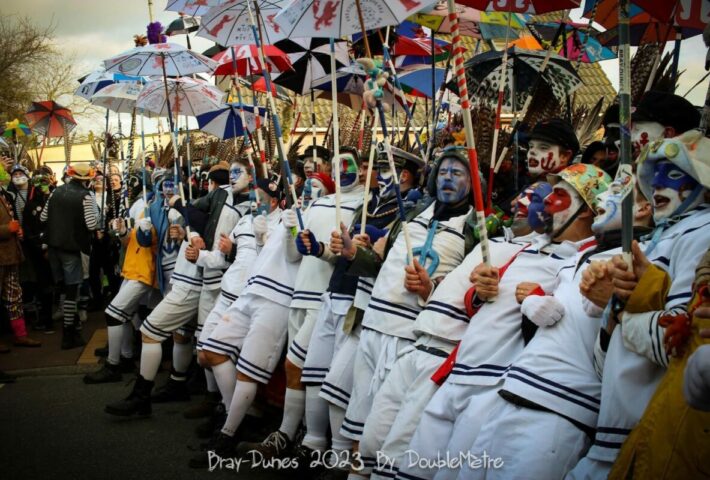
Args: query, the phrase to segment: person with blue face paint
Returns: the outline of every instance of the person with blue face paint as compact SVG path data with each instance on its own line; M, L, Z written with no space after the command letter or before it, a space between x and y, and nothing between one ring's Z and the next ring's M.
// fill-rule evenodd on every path
M464 148L445 149L436 161L429 178L428 191L430 198L417 205L408 216L408 231L415 259L408 259L406 238L399 223L371 247L359 245L352 254L351 273L369 277L376 277L362 321L362 331L354 361L354 377L351 397L340 433L357 443L363 434L363 428L375 396L399 352L411 346L416 338L412 322L423 308L437 285L459 264L476 243L472 221L471 182L468 160ZM364 444L363 460L367 469L375 455L376 444Z
M552 192L552 187L546 182L535 182L526 188L513 203L513 221L511 228L513 236L517 237L527 235L533 231L540 233L544 233L548 227L552 217L544 211L544 198Z

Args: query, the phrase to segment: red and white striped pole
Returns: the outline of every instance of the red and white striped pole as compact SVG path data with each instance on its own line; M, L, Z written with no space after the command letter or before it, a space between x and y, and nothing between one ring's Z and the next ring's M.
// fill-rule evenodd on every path
M449 13L454 54L454 66L458 87L466 140L475 205L483 262L490 265L489 247L485 219L483 194L480 180L478 159L475 144L465 72L461 38L457 13L455 7L454 0L447 0Z

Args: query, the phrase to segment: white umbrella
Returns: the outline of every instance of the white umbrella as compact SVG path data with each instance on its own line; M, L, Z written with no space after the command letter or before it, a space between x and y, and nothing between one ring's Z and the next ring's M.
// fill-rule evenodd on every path
M226 93L211 84L189 78L167 79L167 89L163 81L156 80L148 83L138 97L136 103L136 108L141 108L145 111L149 111L161 116L171 115L181 115L196 116L219 108Z
M248 1L252 1L253 5L257 6L260 14L261 32L262 39L264 44L272 44L286 37L282 29L273 19L289 4L290 0L231 0L210 9L201 19L201 26L196 35L213 41L224 46L244 45L256 43L254 39L253 27L250 21Z
M438 1L434 0L405 1L399 0L343 0L339 2L324 2L317 0L294 0L273 19L283 30L284 35L290 38L307 37L319 37L338 38L355 33L365 33L362 29L370 30L398 24L411 15L434 5ZM362 26L358 14L358 3L362 13Z
M94 94L90 100L92 104L105 108L117 113L132 113L136 105L136 101L144 86L138 83L116 83L103 88Z
M108 72L119 72L129 75L166 76L179 77L204 72L213 72L218 66L217 62L205 56L190 50L181 45L170 43L161 43L134 48L104 61L104 66Z
M98 91L110 85L121 82L144 83L148 80L143 77L126 75L119 73L114 73L108 72L103 69L98 69L79 79L81 85L75 90L74 94L88 100Z
M165 8L166 11L171 11L184 13L185 15L192 16L202 16L211 8L221 3L221 0L168 0L167 6Z

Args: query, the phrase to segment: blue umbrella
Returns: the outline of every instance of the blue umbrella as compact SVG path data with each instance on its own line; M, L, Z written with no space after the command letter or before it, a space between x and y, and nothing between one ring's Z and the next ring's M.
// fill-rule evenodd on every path
M416 96L423 96L427 98L432 98L445 80L446 70L443 68L437 68L433 69L428 66L414 70L408 71L398 74L399 81L406 93ZM434 72L434 82L432 82L432 69Z
M255 118L256 114L264 117L266 109L262 107L256 107L252 105L242 105L236 102L224 104L221 108L207 112L196 117L198 123L199 129L215 136L223 140L236 137L244 134L244 126L241 121L240 110L243 108L245 112L246 128L249 131L254 131L256 127Z
M107 72L103 69L99 69L85 76L78 79L80 85L75 92L75 95L79 96L89 101L95 93L104 88L115 83L132 82L143 84L147 82L147 77L126 75L121 73L115 73Z

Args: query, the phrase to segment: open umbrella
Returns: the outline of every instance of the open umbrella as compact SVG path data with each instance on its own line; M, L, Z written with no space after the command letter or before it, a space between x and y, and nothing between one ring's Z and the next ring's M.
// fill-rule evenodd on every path
M311 91L315 79L321 79L331 73L330 64L330 48L328 39L317 38L285 39L277 43L278 48L287 54L292 66L293 70L274 78L274 82L299 94L304 95ZM350 64L349 59L347 42L335 42L336 59L336 70Z
M266 93L267 89L266 82L263 76L253 75L254 76L240 77L239 80L240 85L247 87L255 92ZM276 99L284 101L291 101L291 94L289 90L272 82L270 91L273 97Z
M524 28L527 20L526 16L517 13L501 12L485 12L463 5L457 4L456 8L459 19L459 30L461 35L475 38L488 40L518 37L518 32ZM411 17L412 21L431 29L435 33L450 34L452 26L446 0L441 0L429 11L419 13ZM510 18L510 26L508 27L508 18Z
M548 45L552 42L557 42L550 47L559 54L573 61L591 63L616 58L616 54L610 49L602 45L596 37L597 32L587 25L571 22L564 22L562 35L556 35L560 30L560 21L556 22L536 23L529 23L528 27L536 40L542 44Z
M203 16L211 8L220 4L222 0L169 0L165 9L167 11L181 12L190 16Z
M160 76L164 75L178 77L205 72L213 72L218 65L215 61L180 45L171 43L159 43L131 49L117 56L104 60L104 66L108 72L118 72L131 75Z
M458 3L483 11L494 11L520 13L537 15L560 10L576 8L580 6L580 0L527 0L523 1L517 0L459 0Z
M5 123L5 126L1 133L1 137L12 139L13 143L13 153L16 164L19 158L18 137L25 137L31 135L32 131L26 124L20 122L18 118L13 120Z
M263 69L259 59L259 53L255 44L236 46L225 50L215 55L213 59L220 64L213 74L217 75L233 75L237 73L242 76L261 73ZM287 54L275 45L264 45L264 51L267 67L272 73L281 72L292 70L291 62Z
M31 130L48 138L65 136L66 133L71 131L76 126L76 122L73 117L69 109L60 105L53 101L45 101L41 102L33 102L30 108L25 115L29 122Z
M108 86L95 93L91 98L91 104L102 107L117 113L132 113L139 95L145 86L139 83L125 82L127 83L116 83Z
M193 32L199 29L199 21L194 17L187 17L181 11L179 18L170 23L164 32L168 36L172 36L182 34L186 36L187 49L192 49L189 33Z
M137 82L144 83L147 81L145 77L126 75L119 73L106 72L104 69L98 69L78 79L80 86L75 90L74 94L88 100L98 91L112 84L122 82Z
M244 105L237 103L222 104L218 109L209 111L197 116L197 120L200 130L214 135L223 140L236 137L244 134L244 126L249 131L255 131L256 127L256 115L264 116L267 109L260 107L256 107L252 105ZM246 125L242 122L241 115L242 108L244 111L244 116Z
M434 79L432 83L432 69L427 66L416 69L407 71L399 74L399 81L403 88L404 92L410 95L428 98L432 98L440 86L445 81L446 71L444 68L434 68Z
M196 36L203 37L225 46L255 44L249 10L258 7L261 18L262 30L261 34L264 45L273 44L282 39L287 37L279 25L274 22L274 18L291 0L248 0L254 3L254 7L245 0L230 0L212 8L201 18L201 27Z
M166 88L163 81L157 80L148 83L138 96L135 107L163 116L168 115L169 110L175 115L197 116L220 107L226 93L214 86L205 82L195 80L188 77L173 79L168 79Z

